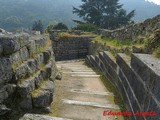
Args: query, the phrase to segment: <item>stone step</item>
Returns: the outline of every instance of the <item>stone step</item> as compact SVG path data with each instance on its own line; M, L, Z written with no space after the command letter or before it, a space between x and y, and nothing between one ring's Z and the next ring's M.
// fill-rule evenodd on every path
M86 70L85 68L85 70L77 69L76 70L72 70L72 72L93 72L93 70L91 69Z
M63 118L57 117L53 117L44 115L34 114L26 114L21 118L18 120L73 120L71 119Z
M93 93L89 94L86 92L72 92L72 90L69 97L68 95L65 99L73 100L76 101L89 102L93 102L105 104L111 104L115 103L114 100L114 96L112 95L104 95L100 94L99 96L99 94L95 94Z
M78 75L82 76L85 75L85 76L89 75L88 76L98 75L94 72L61 72L64 74L73 76L72 75L80 76Z
M94 78L98 77L98 78L102 75L70 75L73 77L85 77L90 78Z
M26 97L28 95L34 90L39 87L39 86L41 83L42 82L47 79L48 79L48 73L46 71L42 70L41 70L37 72L34 76L23 80L24 81L19 81L18 85L17 86L17 91L22 98Z
M41 69L45 69L45 65L51 63L51 61L49 61L51 56L50 57L50 52L52 51L46 51L44 52L39 54L33 59L29 58L31 59L27 59L27 61L25 61L20 65L17 67L15 63L15 66L14 64L12 65L14 72L15 76L15 80L19 80L24 79L29 76L30 76L34 75L32 74Z
M110 109L114 109L118 110L121 108L117 105L113 104L105 104L93 102L84 102L80 101L70 100L63 99L62 102L64 104L77 105L83 106L87 106L101 108Z
M69 104L65 104L64 103L63 108L59 113L60 118L61 117L68 118L76 120L124 120L123 116L103 116L103 112L106 111L110 111L111 109L102 108L89 106L75 105ZM120 110L111 110L113 111L117 111L117 112Z
M110 92L101 92L88 90L78 89L72 89L71 92L79 93L86 94L96 95L107 96L114 96L114 94Z

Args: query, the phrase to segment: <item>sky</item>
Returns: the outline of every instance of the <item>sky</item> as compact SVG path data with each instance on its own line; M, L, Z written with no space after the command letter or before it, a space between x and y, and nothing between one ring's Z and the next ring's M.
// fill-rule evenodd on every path
M151 2L152 2L156 4L160 5L160 0L145 0Z

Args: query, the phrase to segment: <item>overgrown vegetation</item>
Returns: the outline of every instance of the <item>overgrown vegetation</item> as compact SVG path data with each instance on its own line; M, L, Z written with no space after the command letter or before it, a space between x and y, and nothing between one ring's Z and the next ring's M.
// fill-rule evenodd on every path
M53 23L49 23L46 28L45 31L45 33L49 33L52 29L53 31L53 27L57 24Z
M55 25L55 27L54 25L52 29L57 30L68 30L67 24L66 26L64 23L59 23Z
M44 30L43 25L41 20L37 20L39 21L34 21L32 28L32 30L36 31L40 31L41 35L43 32L43 28Z
M156 48L153 52L154 55L158 58L160 58L160 46Z
M152 53L153 51L153 53L156 57L160 58L160 29L156 29L158 30L155 30L153 34L145 40L145 47L151 50Z
M133 46L133 44L131 40L121 40L106 38L101 38L101 36L98 36L96 37L91 40L96 41L97 41L103 44L105 44L111 47L115 48L119 48Z

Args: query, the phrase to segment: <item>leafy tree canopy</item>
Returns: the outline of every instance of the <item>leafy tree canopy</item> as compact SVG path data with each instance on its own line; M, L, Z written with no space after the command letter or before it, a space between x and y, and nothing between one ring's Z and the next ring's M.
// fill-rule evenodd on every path
M53 29L60 30L68 30L68 27L63 23L59 23L53 27Z
M134 16L135 12L135 10L133 10L129 13L127 14L126 10L123 9L121 4L118 3L118 0L82 0L82 5L79 6L79 8L73 7L73 13L77 14L79 17L83 18L84 21L88 22L101 27L102 28L113 29L118 27L123 26L131 22L131 18Z
M43 25L41 21L42 20L37 20L39 21L34 21L32 28L32 30L39 31L40 31L41 35L43 32Z

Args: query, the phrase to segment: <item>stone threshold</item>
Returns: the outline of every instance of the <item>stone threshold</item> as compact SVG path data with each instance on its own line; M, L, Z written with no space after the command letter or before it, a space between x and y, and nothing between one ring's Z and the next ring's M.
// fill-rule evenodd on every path
M62 102L64 104L74 105L87 106L101 108L109 109L113 109L120 110L120 109L118 105L106 104L99 103L93 102L86 102L71 100L67 100L63 99Z
M97 95L106 96L110 96L108 95L113 96L114 96L114 94L110 92L99 92L87 90L79 89L72 89L71 92L79 93L86 94Z

